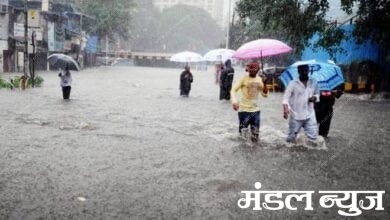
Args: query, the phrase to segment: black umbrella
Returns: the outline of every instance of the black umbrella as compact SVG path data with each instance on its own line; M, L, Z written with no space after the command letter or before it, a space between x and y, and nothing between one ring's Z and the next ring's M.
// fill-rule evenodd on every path
M51 65L55 68L59 68L64 69L67 65L69 68L69 70L73 70L78 71L80 70L80 67L78 63L71 57L67 55L58 53L56 53L51 55L47 58L47 59L50 65Z

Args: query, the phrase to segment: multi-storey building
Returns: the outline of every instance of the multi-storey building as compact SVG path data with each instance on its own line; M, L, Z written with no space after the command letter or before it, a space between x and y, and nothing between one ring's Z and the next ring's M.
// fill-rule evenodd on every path
M34 61L36 70L47 70L47 56L53 53L65 53L73 56L81 64L85 61L84 50L87 39L85 33L85 26L94 21L94 19L77 11L69 4L58 3L50 0L29 0L27 5L28 25L28 51L30 62ZM24 38L25 24L25 2L22 0L0 0L0 72L20 72L24 66L25 36ZM35 50L33 52L32 43L32 36L34 32Z
M0 0L0 72L3 72L4 70L3 66L4 60L5 55L6 57L6 51L8 51L8 33L9 25L8 4L8 0Z

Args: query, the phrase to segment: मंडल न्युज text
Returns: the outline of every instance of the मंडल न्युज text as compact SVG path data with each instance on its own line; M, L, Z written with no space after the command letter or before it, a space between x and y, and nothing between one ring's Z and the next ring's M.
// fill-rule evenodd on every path
M335 205L341 209L347 209L347 211L339 210L337 214L344 216L358 216L362 214L362 210L370 210L374 209L379 211L384 210L382 200L383 195L386 191L318 191L319 194L323 194L319 201L320 206L324 208L331 208ZM298 210L298 208L291 205L291 201L294 197L297 201L301 202L306 198L306 205L304 210L314 210L312 206L312 196L315 191L258 191L261 187L261 183L257 182L255 185L255 191L241 191L241 193L245 194L245 198L238 199L238 206L243 209L251 207L253 201L253 210L262 210L262 208L274 211L281 210L285 208L291 210ZM369 195L365 195L365 198L358 201L357 194L371 194ZM264 201L262 204L259 197L264 194ZM283 194L289 194L283 201ZM368 199L368 206L364 204ZM344 197L339 197L343 193ZM268 206L271 204L275 206Z

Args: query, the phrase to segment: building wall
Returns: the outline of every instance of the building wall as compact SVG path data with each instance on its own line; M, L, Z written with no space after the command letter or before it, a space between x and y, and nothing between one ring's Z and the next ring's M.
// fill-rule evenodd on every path
M83 32L81 26L81 18L83 15L74 11L74 9L60 4L53 4L49 11L45 12L41 11L41 1L29 1L28 7L29 11L29 26L35 24L34 28L29 28L29 46L28 50L30 59L30 65L34 60L35 70L47 70L47 56L54 52L65 53L75 58L82 66L83 60L83 45L87 38ZM15 0L9 2L9 15L6 20L0 15L0 52L4 53L4 67L5 71L14 72L19 72L23 70L24 34L24 28L14 30L15 24L24 24L23 0ZM33 49L31 45L31 41L32 29L36 32L35 54L32 55ZM4 34L5 43L3 45L1 40ZM65 17L64 13L64 9L68 10ZM2 47L8 47L7 50L3 50ZM0 0L0 4L4 1L9 0ZM0 72L3 67L0 65Z
M0 72L4 72L4 66L5 54L8 49L8 35L9 23L8 4L8 0L0 0ZM3 6L7 8L7 12L3 13L2 10L3 10Z

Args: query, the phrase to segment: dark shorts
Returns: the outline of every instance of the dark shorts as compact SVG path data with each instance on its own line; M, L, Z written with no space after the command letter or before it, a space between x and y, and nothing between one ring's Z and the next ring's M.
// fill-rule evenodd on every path
M258 132L260 125L260 111L256 111L258 112L240 112L238 113L239 121L239 131L240 133L243 128L247 128L249 125L251 128L252 132L253 132L255 128Z
M70 94L71 90L71 86L64 86L63 88L62 86L63 98L64 99L69 99Z

